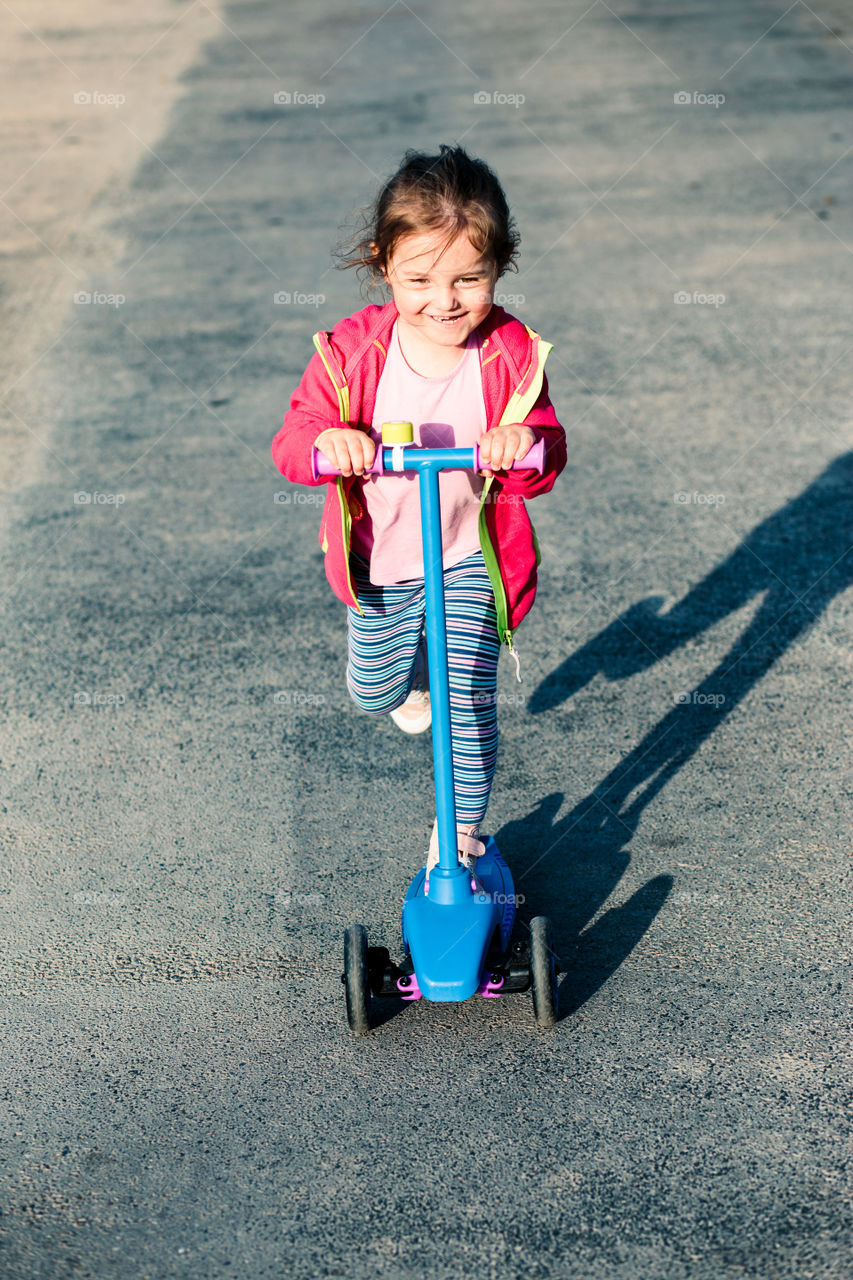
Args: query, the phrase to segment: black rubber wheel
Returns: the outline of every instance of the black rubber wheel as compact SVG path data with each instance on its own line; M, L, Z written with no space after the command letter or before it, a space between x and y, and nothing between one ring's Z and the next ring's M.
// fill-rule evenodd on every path
M538 1026L544 1028L553 1027L557 1019L558 1007L557 958L554 947L552 924L547 917L538 916L532 919L530 926L530 962L534 1015Z
M354 1035L363 1035L369 1033L370 1027L371 997L369 983L367 955L368 948L366 930L361 924L353 924L344 933L344 963L347 1016L350 1027Z

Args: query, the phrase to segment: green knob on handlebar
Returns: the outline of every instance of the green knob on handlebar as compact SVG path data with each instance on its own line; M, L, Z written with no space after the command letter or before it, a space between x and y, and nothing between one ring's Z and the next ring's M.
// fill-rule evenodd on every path
M381 445L413 444L413 424L409 422L387 422L382 424L381 431Z

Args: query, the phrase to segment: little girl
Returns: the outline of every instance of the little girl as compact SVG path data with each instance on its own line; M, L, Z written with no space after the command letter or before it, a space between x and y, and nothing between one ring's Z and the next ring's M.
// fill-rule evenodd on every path
M501 642L514 654L513 633L534 602L539 549L523 500L549 491L566 462L566 438L549 399L544 364L551 345L492 301L494 285L515 260L519 241L500 182L488 166L459 147L441 146L439 156L409 151L376 200L366 233L342 264L362 268L391 291L391 301L359 311L313 338L316 349L271 447L276 466L291 482L328 485L320 533L327 577L335 594L348 606L348 689L357 706L370 713L388 713L406 733L423 732L431 722L424 641L425 605L419 490L416 476L367 476L384 422L412 421L415 445L471 448L476 442L489 471L440 473L440 486L454 779L459 855L469 869L485 849L478 832L486 810L497 756L497 663ZM542 437L546 447L544 472L506 470ZM342 473L339 479L313 481L310 454L315 445ZM427 868L438 862L437 828L433 826Z

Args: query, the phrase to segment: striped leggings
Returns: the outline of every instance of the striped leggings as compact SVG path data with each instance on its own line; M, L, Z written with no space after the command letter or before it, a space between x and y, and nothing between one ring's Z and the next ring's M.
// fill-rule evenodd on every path
M485 815L497 757L496 680L500 644L497 634L494 596L481 552L476 552L444 572L453 767L457 822L480 823ZM381 715L403 704L411 689L417 652L425 621L425 592L422 578L384 587L370 584L367 562L353 554L351 564L363 613L347 608L349 648L346 684L358 708Z

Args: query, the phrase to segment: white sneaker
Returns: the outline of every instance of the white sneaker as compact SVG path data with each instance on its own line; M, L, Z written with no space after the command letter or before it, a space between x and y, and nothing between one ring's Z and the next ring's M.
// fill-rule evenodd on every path
M476 874L476 860L485 853L485 845L479 838L479 824L471 824L457 823L457 843L458 860L471 872L472 888L483 891L484 887ZM439 862L437 819L433 826L427 858L424 891L428 896L430 870Z
M422 634L417 653L412 688L405 702L390 712L391 718L400 729L409 734L420 734L430 727L432 717L430 700L425 636Z

